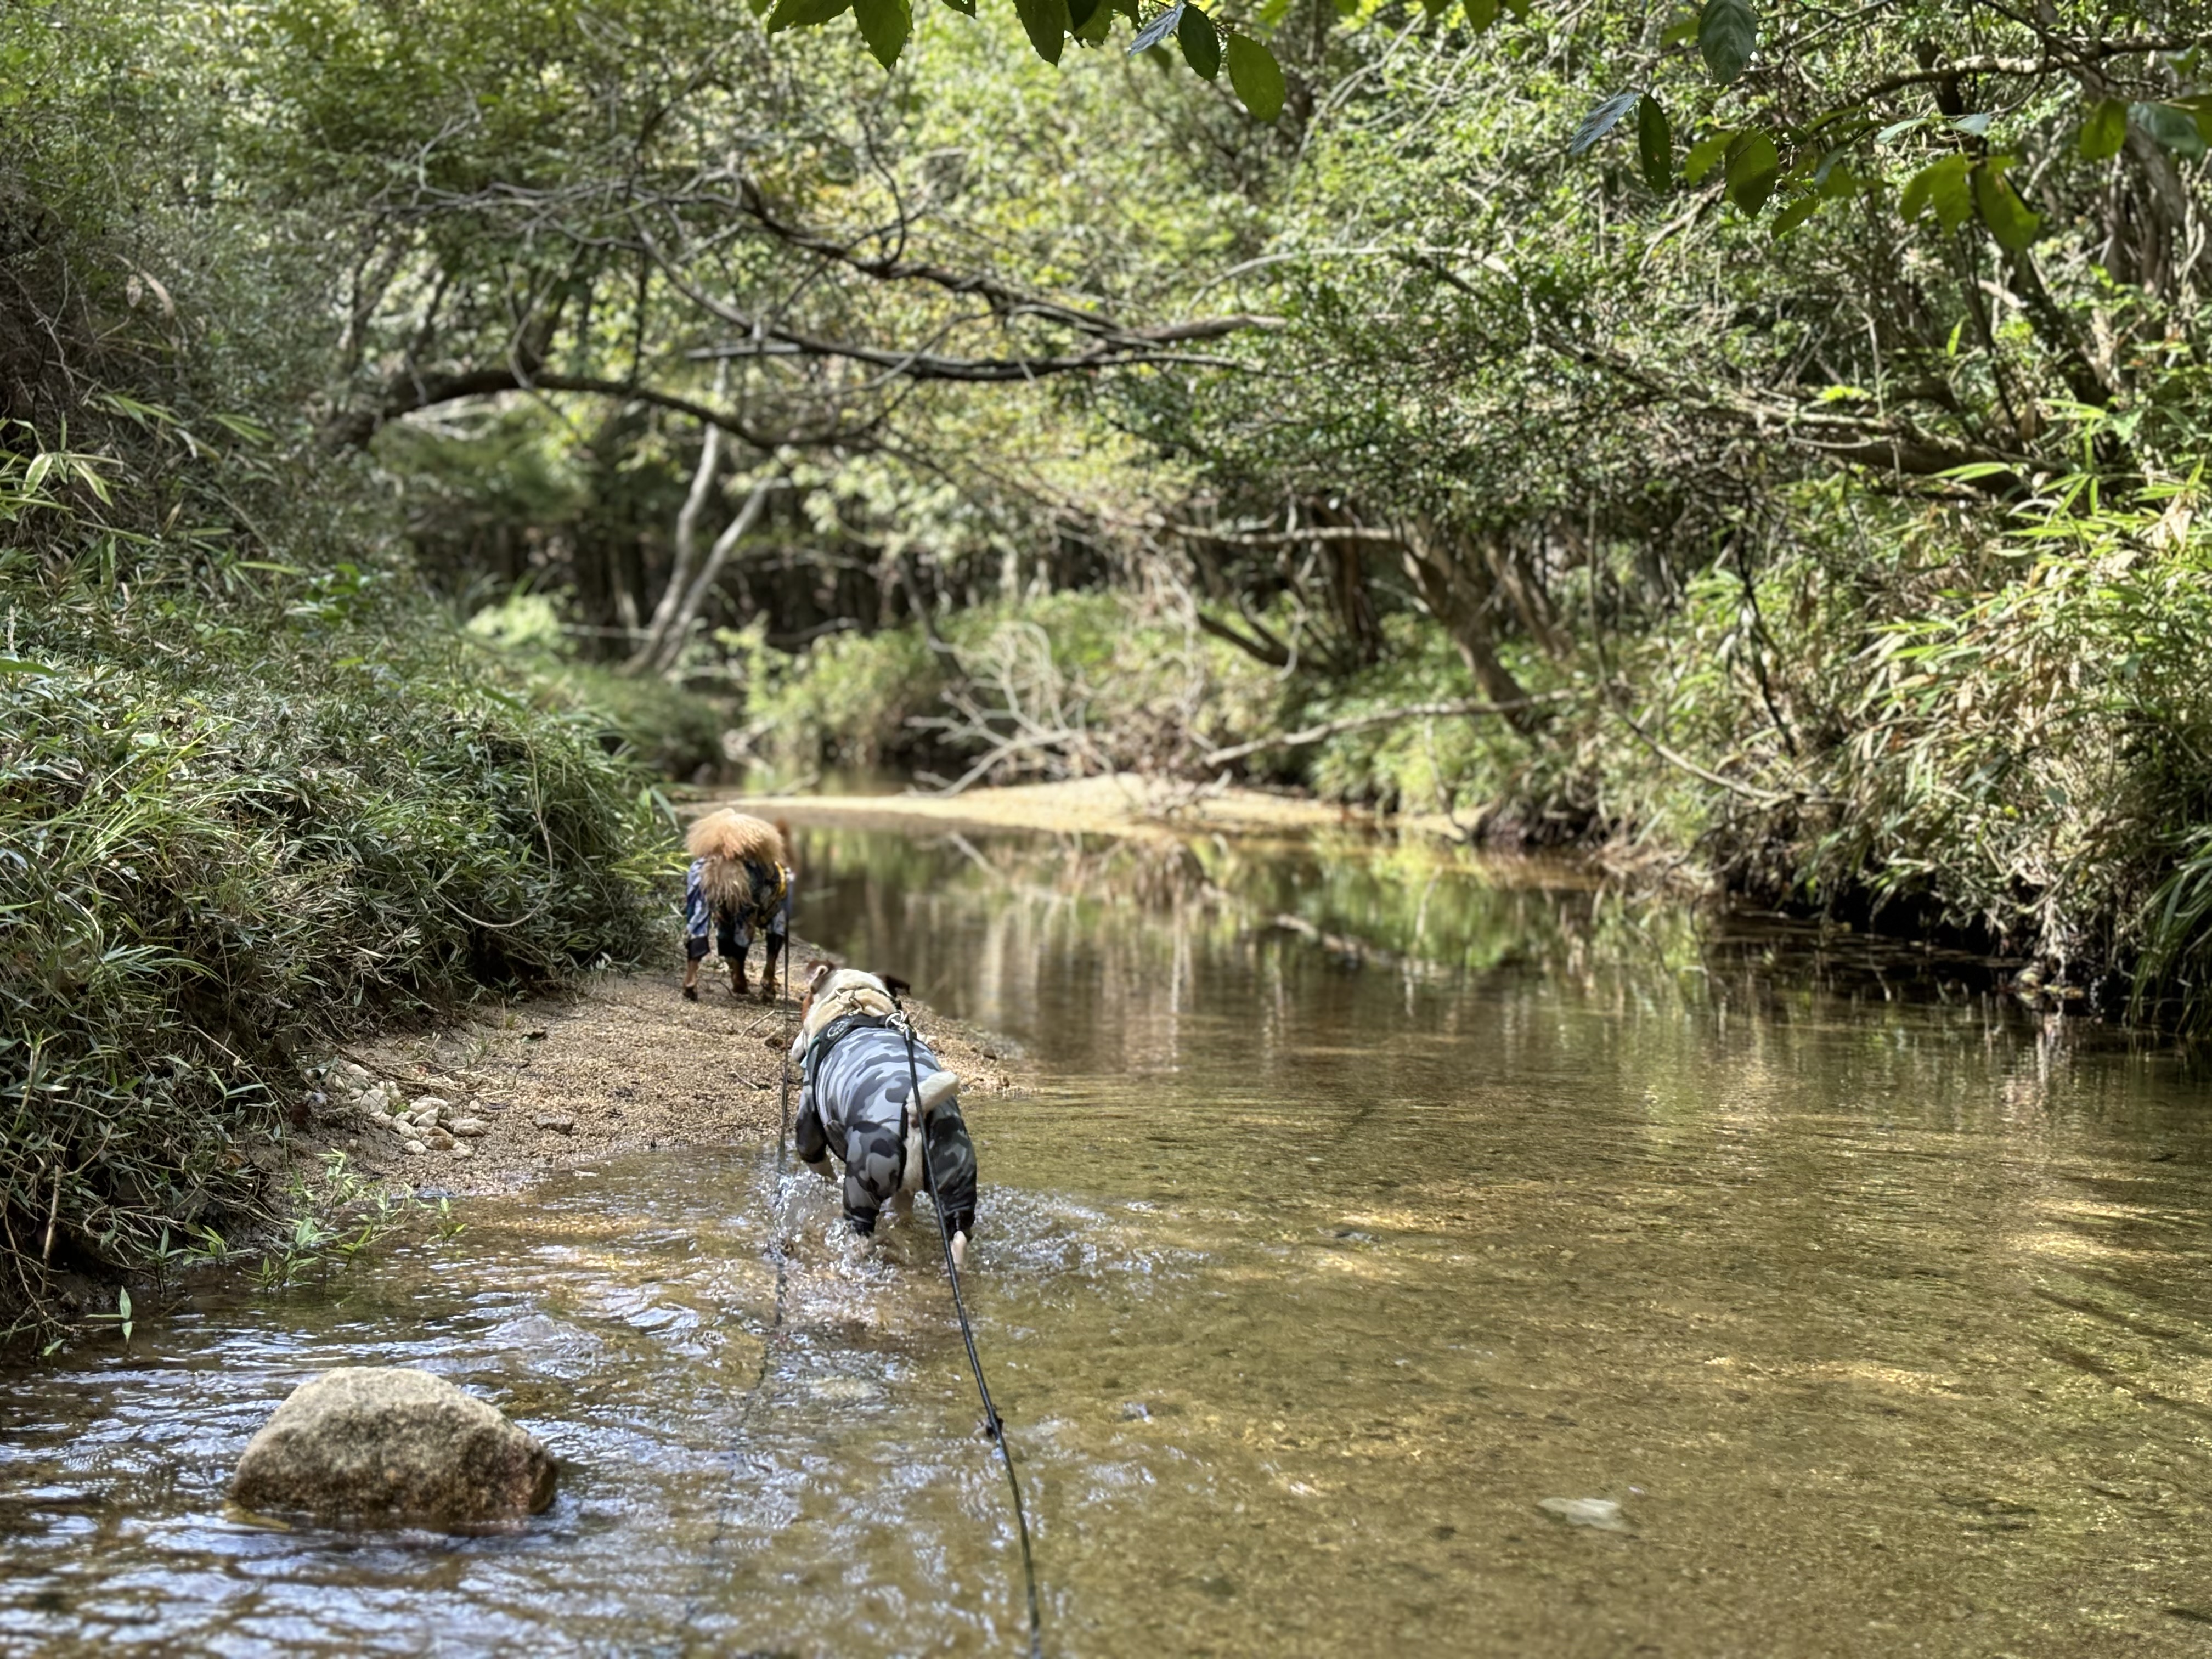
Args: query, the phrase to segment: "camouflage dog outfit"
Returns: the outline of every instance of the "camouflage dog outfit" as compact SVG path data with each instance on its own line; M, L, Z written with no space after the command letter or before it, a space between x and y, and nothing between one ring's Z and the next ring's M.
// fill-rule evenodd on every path
M922 1170L908 1169L908 1106L915 1073L924 1080L945 1069L925 1043L915 1039L910 1073L906 1038L878 1016L852 1013L831 1023L807 1044L803 1059L801 1101L796 1123L796 1144L800 1158L819 1169L827 1151L843 1163L843 1213L859 1234L872 1234L881 1206L900 1191L925 1188ZM948 1231L973 1237L978 1170L975 1151L955 1098L945 1098L929 1114L923 1134L940 1206Z

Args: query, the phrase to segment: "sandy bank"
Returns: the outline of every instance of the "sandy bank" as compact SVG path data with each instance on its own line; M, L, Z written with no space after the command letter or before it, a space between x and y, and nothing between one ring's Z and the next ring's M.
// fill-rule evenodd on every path
M711 963L697 1004L679 998L680 963L655 969L595 976L564 994L532 998L434 1030L349 1046L343 1057L397 1085L410 1103L434 1097L484 1127L481 1134L455 1138L452 1148L408 1152L401 1133L331 1091L313 1126L289 1143L296 1166L307 1171L329 1151L344 1151L351 1168L391 1183L466 1194L509 1190L538 1176L630 1152L773 1139L778 1129L780 1057L795 1024L795 1005L732 999L725 979ZM916 1007L916 1027L962 1080L963 1101L971 1104L1017 1089L1020 1063L1002 1043Z
M920 821L967 827L1096 834L1134 838L1164 838L1197 832L1244 836L1298 837L1322 830L1352 827L1461 837L1460 830L1441 814L1407 814L1385 817L1369 811L1254 789L1199 787L1133 773L1065 781L975 788L952 797L920 793L862 796L754 796L713 803L735 805L760 815L804 823L896 825Z

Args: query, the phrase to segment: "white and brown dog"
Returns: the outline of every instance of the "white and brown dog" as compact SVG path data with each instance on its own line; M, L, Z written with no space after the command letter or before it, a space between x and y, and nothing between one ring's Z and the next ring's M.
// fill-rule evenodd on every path
M902 1209L925 1185L925 1150L956 1263L961 1262L975 1226L978 1170L975 1152L957 1103L958 1079L918 1037L913 1040L910 1070L907 1035L892 1024L904 981L813 962L790 1057L801 1066L802 1091L795 1132L799 1157L819 1173L829 1174L826 1153L834 1153L843 1166L844 1215L858 1234L872 1234L884 1204L896 1200Z

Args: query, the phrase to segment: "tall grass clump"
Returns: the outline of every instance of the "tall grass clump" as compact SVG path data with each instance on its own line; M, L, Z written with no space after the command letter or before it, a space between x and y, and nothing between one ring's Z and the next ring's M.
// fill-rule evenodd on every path
M389 494L365 459L327 441L315 416L328 368L328 223L228 168L231 104L209 96L156 12L94 0L62 15L0 13L0 1334L56 1319L70 1271L110 1275L164 1262L189 1230L281 1208L282 1135L306 1092L299 1066L354 1031L636 954L649 930L663 817L615 721L454 625L399 558Z
M347 655L279 628L251 646L230 639L216 653L70 651L51 639L0 673L0 1306L37 1310L59 1267L128 1267L156 1249L164 1231L252 1204L307 1058L367 1025L636 954L647 934L656 815L631 764L606 752L592 720L542 713L458 641L406 647L364 629Z

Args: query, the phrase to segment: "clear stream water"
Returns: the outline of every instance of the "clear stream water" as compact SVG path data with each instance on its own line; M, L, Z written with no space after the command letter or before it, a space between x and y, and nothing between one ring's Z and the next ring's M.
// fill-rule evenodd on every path
M1312 852L807 833L803 930L1025 1047L1041 1077L1031 1096L971 1103L987 1187L971 1304L1032 1505L1051 1654L2062 1655L2212 1652L2212 1090L2173 1059L2087 1026L2050 1030L1935 959L1762 935L1704 939L1680 913L1605 898L1564 872L1344 845ZM465 1233L410 1235L329 1285L273 1295L215 1273L136 1332L0 1376L0 1651L63 1653L988 1653L1018 1648L1022 1610L1009 1516L927 1232L911 1227L868 1252L838 1239L830 1189L752 1147L639 1156L464 1209ZM263 1531L225 1516L222 1491L239 1449L277 1398L337 1362L423 1364L494 1399L556 1449L566 1471L553 1510L514 1532L479 1537ZM1545 1498L1617 1502L1620 1530L1566 1524ZM1267 924L1285 912L1366 952ZM770 1235L788 1241L781 1325Z

